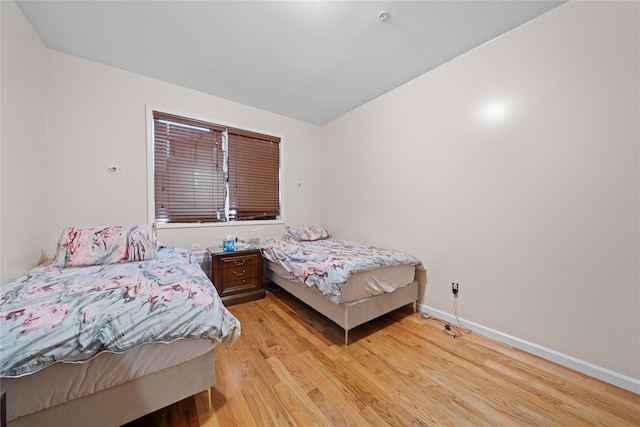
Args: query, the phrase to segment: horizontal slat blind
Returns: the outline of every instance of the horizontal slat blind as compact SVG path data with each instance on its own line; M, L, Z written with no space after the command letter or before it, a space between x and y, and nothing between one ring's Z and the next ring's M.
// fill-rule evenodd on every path
M229 220L274 219L280 218L280 138L236 128L228 128L224 126L195 119L154 111L154 185L156 222L175 223L211 222L226 221L225 214L226 186L228 178ZM223 132L227 132L227 153L223 151ZM228 174L223 173L225 157L228 163Z
M224 220L224 191L223 158L221 131L205 123L154 112L155 213L157 222L212 222Z
M230 210L235 210L237 214L237 219L267 219L280 217L279 186L279 138L247 132L243 134L235 129L230 129L228 138L229 150L229 176Z

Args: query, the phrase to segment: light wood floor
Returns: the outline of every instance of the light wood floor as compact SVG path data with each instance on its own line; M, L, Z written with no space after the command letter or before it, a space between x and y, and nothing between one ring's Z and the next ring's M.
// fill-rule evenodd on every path
M229 307L242 323L242 336L230 349L220 346L216 350L216 385L212 393L213 409L210 413L205 410L206 396L204 392L134 422L127 427L155 426L170 427L203 426L441 426L640 426L640 396L573 371L472 332L455 338L446 333L442 323L435 319L424 319L408 306L352 330L348 347L343 346L344 334L340 328L284 292L268 293L266 299Z

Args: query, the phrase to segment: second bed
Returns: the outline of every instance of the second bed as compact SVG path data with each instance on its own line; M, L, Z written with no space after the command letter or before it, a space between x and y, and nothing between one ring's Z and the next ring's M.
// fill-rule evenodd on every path
M426 272L420 260L412 256L398 251L331 238L326 230L317 226L303 228L286 227L289 234L262 248L265 261L264 272L266 280L273 282L344 329L344 344L349 344L349 331L355 327L411 303L415 312L417 302L426 285Z

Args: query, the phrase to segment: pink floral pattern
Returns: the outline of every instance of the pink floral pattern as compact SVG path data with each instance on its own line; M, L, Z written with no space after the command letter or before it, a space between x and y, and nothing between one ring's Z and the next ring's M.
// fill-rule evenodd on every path
M0 346L2 353L0 377L17 377L29 374L57 362L84 362L105 351L120 353L147 342L170 342L180 339L210 338L215 341L232 341L239 333L240 323L223 305L215 289L197 262L193 254L185 249L160 247L154 260L78 267L58 268L53 262L37 267L22 277L0 287Z
M330 233L321 226L313 225L311 226L299 228L301 227L284 226L287 232L293 239L299 241L314 241L319 240L326 239L330 237Z
M336 239L325 239L313 241L297 241L288 236L283 236L273 244L263 247L262 252L265 258L273 262L277 262L291 274L307 285L317 288L322 294L333 297L340 295L342 287L352 273L369 270L385 266L408 265L421 265L421 261L415 257L398 251Z
M42 302L28 305L18 310L15 310L9 313L0 313L0 321L8 319L20 319L24 327L20 333L25 334L36 329L53 329L61 323L68 312L66 304L60 304L53 302Z
M68 227L63 230L59 239L54 264L59 267L72 267L152 260L156 255L155 249L156 243L156 224L143 224L132 226L88 227Z

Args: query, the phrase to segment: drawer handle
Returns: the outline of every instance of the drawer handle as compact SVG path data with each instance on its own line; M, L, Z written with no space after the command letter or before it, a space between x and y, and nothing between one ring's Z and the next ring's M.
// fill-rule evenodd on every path
M246 271L247 270L242 270L244 271L237 273L239 272L234 272L234 274L236 277L240 277L244 275L245 275Z
M233 261L236 266L241 266L245 265L246 261L246 259L241 261L235 260Z

